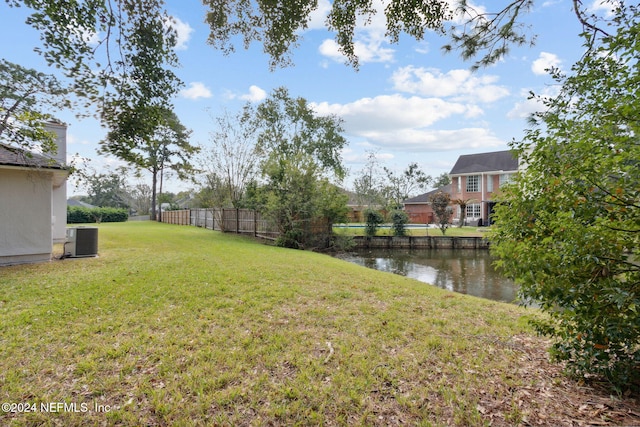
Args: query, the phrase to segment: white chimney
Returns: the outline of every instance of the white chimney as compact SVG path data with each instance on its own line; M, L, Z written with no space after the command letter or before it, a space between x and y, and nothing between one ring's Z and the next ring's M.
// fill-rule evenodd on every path
M65 242L66 236L67 203L66 181L68 176L68 171L65 169L53 172L52 181L52 219L52 231L53 243L61 243ZM48 122L44 125L46 130L55 134L55 143L57 147L57 153L48 155L62 166L66 166L66 141L67 125L61 122L56 121L54 122Z
M53 133L56 135L55 139L55 143L58 151L54 154L50 154L49 157L51 157L55 160L62 165L66 165L66 151L67 125L64 123L56 121L52 121L45 123L45 130Z

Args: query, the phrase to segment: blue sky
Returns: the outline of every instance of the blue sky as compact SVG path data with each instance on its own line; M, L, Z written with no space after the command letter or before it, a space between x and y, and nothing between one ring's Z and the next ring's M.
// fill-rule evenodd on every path
M456 53L444 55L439 48L448 41L431 33L421 43L404 36L397 45L384 41L384 22L376 18L356 33L356 52L360 58L359 72L345 64L333 41L333 35L322 26L328 0L319 0L320 9L292 57L294 66L270 71L267 57L256 42L246 51L239 40L235 52L227 57L207 44L208 28L204 22L205 8L196 0L168 0L166 9L175 18L180 39L178 49L181 67L175 71L186 84L175 101L176 112L183 124L193 131L191 143L207 147L214 127L212 118L227 110L235 113L246 101L259 102L275 88L285 85L292 96L306 97L319 114L333 113L343 118L348 146L342 154L344 162L351 172L345 183L347 187L363 165L368 151L375 151L383 166L400 171L412 162L417 162L425 172L433 176L449 172L459 155L508 149L508 141L522 139L527 117L537 106L526 99L529 92L554 93L554 83L544 70L551 65L567 70L582 54L581 28L572 10L570 0L537 1L526 19L537 39L534 47L513 48L508 56L495 65L472 73L469 69L471 63L461 61ZM40 45L39 34L24 23L28 10L10 8L0 1L0 36L3 41L2 58L52 74L32 48ZM78 120L70 111L56 114L68 124L68 156L78 155L90 159L89 166L97 172L119 164L119 160L97 155L96 150L106 131L93 119ZM187 190L195 185L171 180L165 189L171 191ZM490 10L496 2L475 0L476 6ZM81 194L84 189L69 185L69 194ZM594 10L602 8L590 0L584 4Z

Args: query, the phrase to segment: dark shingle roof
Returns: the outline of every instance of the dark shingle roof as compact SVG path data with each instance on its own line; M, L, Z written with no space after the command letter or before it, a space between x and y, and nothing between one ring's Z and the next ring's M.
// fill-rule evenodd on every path
M430 202L429 198L433 195L440 191L451 194L451 184L449 184L444 186L426 193L404 200L402 204L425 204Z
M70 198L71 199L67 199L67 206L75 206L87 208L97 208L97 206L92 205L88 203L83 202L79 200Z
M518 159L516 154L510 150L503 151L465 155L460 156L451 171L450 175L475 173L482 172L505 171L514 171L518 170Z
M48 157L27 151L23 149L11 146L0 142L0 165L41 168L56 169L64 169L65 167L58 162Z

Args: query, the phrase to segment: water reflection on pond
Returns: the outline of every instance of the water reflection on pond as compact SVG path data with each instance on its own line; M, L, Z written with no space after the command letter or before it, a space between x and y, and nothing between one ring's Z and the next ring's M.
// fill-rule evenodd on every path
M516 287L514 283L497 272L492 265L493 259L486 250L434 249L407 250L397 249L390 250L382 249L362 249L336 255L338 258L370 268L402 275L452 291L504 302L514 302L516 298Z

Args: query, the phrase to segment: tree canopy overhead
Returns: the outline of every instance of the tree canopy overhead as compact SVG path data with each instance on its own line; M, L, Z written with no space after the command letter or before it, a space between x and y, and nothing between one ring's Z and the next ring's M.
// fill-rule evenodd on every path
M64 75L72 81L75 93L91 102L108 99L115 92L128 90L125 86L140 83L143 76L149 86L173 80L173 76L167 76L167 68L151 72L160 65L177 66L177 57L173 49L176 37L175 32L170 25L171 19L163 9L164 0L111 1L107 0L5 0L10 6L17 7L25 6L33 10L26 22L41 33L42 46L34 47L44 57L48 64L61 70Z
M476 58L476 66L491 64L506 54L510 46L533 43L535 37L521 17L533 7L535 0L504 0L491 5L492 11L477 7L464 0L394 0L386 2L370 0L333 0L323 25L335 35L335 41L351 65L358 67L354 38L357 31L369 24L375 15L384 14L386 25L386 36L389 42L398 43L402 33L421 41L431 32L449 37L450 42L444 46L445 51L458 50L464 58ZM69 1L47 0L5 0L10 6L26 6L34 10L27 22L40 31L43 42L41 51L49 63L64 70L68 76L74 78L78 92L99 96L99 89L109 84L111 78L126 71L132 65L121 59L120 50L126 54L137 42L132 36L132 29L142 21L152 19L164 24L162 31L170 36L173 31L162 0L83 0ZM246 49L253 41L261 44L264 51L269 55L271 68L291 64L291 52L301 41L305 30L325 5L316 0L201 0L206 9L204 18L210 28L209 43L227 53L234 52L239 38ZM584 25L594 25L583 11L580 0L573 0L573 6ZM171 63L175 58L171 52L158 48L159 60ZM103 84L94 86L95 78L90 74L100 69L97 78Z
M386 36L391 43L398 43L401 34L407 34L417 40L422 40L429 31L442 35L448 33L453 43L445 46L445 50L460 48L464 58L474 57L484 50L484 56L478 60L479 65L493 63L504 55L512 44L523 44L532 42L526 27L518 23L519 16L533 5L533 0L519 0L504 2L495 11L487 13L463 1L435 0L412 1L408 0L396 0L382 3L371 0L334 0L325 21L325 27L335 33L335 41L351 65L358 67L358 60L355 50L354 36L359 27L369 23L374 15L383 12L386 22ZM206 20L211 29L209 43L227 52L234 51L233 37L240 36L246 48L254 41L262 43L264 51L271 57L271 67L290 64L290 50L299 43L302 31L308 27L312 14L319 6L318 0L293 0L282 2L275 2L268 0L202 0L209 9Z
M0 140L9 142L31 151L38 142L43 152L52 152L56 149L54 135L45 130L45 122L55 119L48 111L59 109L68 108L70 104L66 96L68 92L54 76L46 74L0 59Z

